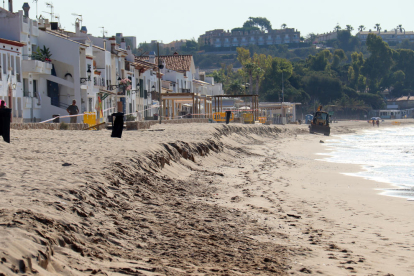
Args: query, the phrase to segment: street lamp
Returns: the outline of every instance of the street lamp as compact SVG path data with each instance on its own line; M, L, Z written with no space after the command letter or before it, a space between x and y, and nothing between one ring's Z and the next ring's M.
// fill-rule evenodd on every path
M91 65L88 65L87 76L88 74L88 81L91 81L91 72L92 74L91 69Z

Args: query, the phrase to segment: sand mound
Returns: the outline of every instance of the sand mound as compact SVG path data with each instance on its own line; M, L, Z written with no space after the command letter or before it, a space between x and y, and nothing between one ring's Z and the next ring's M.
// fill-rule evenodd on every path
M185 139L180 140L170 132L185 129L177 126L171 127L155 138L153 133L147 132L136 137L129 133L123 142L102 138L106 132L76 132L67 132L71 137L61 137L63 132L26 131L12 132L16 149L31 143L32 148L10 154L8 170L0 179L3 191L8 197L1 200L0 219L0 272L6 275L14 273L49 275L74 275L85 274L106 275L115 273L131 275L152 274L182 275L191 273L242 274L258 271L262 274L285 274L288 269L287 260L295 250L273 243L259 241L250 237L254 235L267 235L274 232L259 223L250 221L246 214L236 209L223 207L203 200L214 196L217 191L216 186L201 178L194 178L194 173L218 179L223 175L203 170L199 162L213 158L225 149L236 154L244 149L230 146L232 140L246 140L256 143L262 135L277 138L281 135L292 135L303 132L305 128L292 130L260 126L219 126L199 125L186 133ZM36 177L41 171L31 170L29 166L38 155L46 164L40 166L45 175ZM82 149L64 152L57 163L56 153L67 147L68 139L72 140L70 147ZM96 154L103 141L112 143L99 151L105 154ZM44 168L56 162L54 173ZM39 143L33 144L34 133ZM159 143L162 137L168 142ZM125 148L131 149L124 156ZM145 146L139 146L144 140Z

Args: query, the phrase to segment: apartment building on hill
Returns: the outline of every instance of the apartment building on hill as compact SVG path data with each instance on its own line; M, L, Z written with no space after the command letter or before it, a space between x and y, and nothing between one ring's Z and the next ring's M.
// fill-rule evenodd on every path
M204 34L199 37L199 43L202 45L209 45L218 48L245 47L251 45L265 46L281 44L300 43L300 33L297 29L291 28L286 28L284 29L277 29L269 31L261 31L257 30L249 31L236 31L232 32L219 29L208 31Z
M414 33L413 31L409 31L394 29L395 30L387 31L388 30L382 31L375 31L377 30L371 31L372 30L359 32L355 35L363 42L366 42L367 39L369 34L375 34L381 37L385 42L390 43L390 42L399 43L403 42L405 40L409 40L410 42L414 42Z

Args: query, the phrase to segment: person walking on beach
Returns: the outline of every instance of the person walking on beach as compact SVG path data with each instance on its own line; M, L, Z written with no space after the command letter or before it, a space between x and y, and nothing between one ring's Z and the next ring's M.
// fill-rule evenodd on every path
M375 119L372 119L372 125L375 126Z
M376 124L378 128L379 126L379 119L377 119Z
M79 110L77 106L76 105L76 100L73 100L72 105L70 105L67 109L67 113L68 111L69 115L75 115L79 114ZM70 123L77 123L77 117L70 117Z

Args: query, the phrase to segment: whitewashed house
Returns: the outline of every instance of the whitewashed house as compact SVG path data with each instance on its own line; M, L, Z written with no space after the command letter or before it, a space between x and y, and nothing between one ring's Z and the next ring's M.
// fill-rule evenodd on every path
M11 98L4 98L13 111L14 122L30 122L39 121L42 117L42 95L47 88L47 84L46 77L51 74L52 64L47 61L43 61L38 57L33 56L39 45L38 41L39 33L38 25L37 21L29 19L29 13L30 7L26 2L23 6L24 12L21 10L13 14L12 2L9 2L9 10L0 8L0 38L10 41L0 46L2 52L1 56L2 78L0 90L2 94L0 97L5 97L4 91L8 90L7 83L7 77L9 77L9 83L15 84L11 86L13 93ZM11 67L10 75L7 73Z

